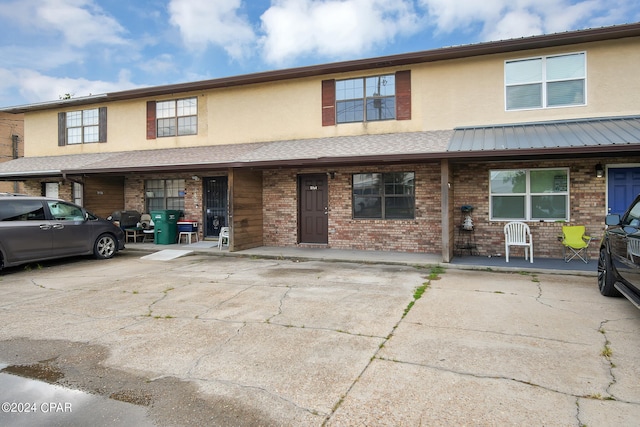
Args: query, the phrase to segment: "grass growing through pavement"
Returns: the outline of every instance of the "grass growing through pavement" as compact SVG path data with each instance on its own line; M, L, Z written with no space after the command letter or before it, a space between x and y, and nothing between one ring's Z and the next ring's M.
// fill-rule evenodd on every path
M413 299L408 305L405 309L402 318L404 318L409 312L417 300L421 298L424 293L428 288L432 280L437 280L440 278L440 274L442 274L446 271L443 267L437 266L432 267L428 276L428 281L423 283L422 285L416 288L413 295Z

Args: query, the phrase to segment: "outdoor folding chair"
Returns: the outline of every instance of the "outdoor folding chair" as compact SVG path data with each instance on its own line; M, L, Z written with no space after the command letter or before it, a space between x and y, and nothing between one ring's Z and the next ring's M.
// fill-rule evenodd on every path
M506 262L509 262L509 252L510 246L520 246L524 247L524 251L525 261L529 258L531 263L533 263L533 244L529 226L527 224L520 222L511 222L504 225L505 243L505 250Z
M588 246L592 239L592 237L585 235L585 226L563 226L562 230L563 234L562 243L564 247L564 258L565 262L568 262L574 258L577 257L587 264L589 260Z

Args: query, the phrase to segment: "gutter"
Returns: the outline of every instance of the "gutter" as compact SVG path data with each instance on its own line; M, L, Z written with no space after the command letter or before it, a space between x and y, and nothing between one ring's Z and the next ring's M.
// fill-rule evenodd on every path
M220 163L178 164L156 166L130 167L98 168L94 169L88 168L62 171L64 175L91 174L113 174L136 173L163 172L205 171L224 170L233 168L254 169L265 169L324 166L345 166L393 164L427 162L434 162L446 159L463 161L471 159L486 160L507 160L515 157L519 159L554 158L561 155L571 155L575 158L604 157L603 146L576 147L506 150L456 152L442 152L407 154L339 157L326 157L280 160L256 161L236 161ZM607 157L628 153L638 154L640 150L640 144L627 144L621 145L607 146Z
M0 112L19 113L95 103L99 101L108 102L158 96L169 94L206 90L318 76L391 67L399 67L419 63L423 63L519 51L617 39L632 37L640 37L640 23L629 24L527 37L467 45L454 46L403 54L302 67L271 71L192 82L142 88L66 100L3 108Z

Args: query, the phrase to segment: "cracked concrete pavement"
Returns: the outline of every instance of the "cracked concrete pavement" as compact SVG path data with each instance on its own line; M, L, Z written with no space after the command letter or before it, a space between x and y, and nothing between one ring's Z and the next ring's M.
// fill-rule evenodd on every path
M302 425L306 426L397 425L478 425L615 426L636 424L640 417L640 311L625 300L600 297L593 277L458 270L450 268L430 279L430 267L261 259L196 255L160 262L140 259L141 253L125 251L110 261L85 259L44 264L42 269L7 269L0 277L0 363L48 368L60 373L56 383L144 406L149 421L157 425ZM413 291L426 284L426 292L416 301Z

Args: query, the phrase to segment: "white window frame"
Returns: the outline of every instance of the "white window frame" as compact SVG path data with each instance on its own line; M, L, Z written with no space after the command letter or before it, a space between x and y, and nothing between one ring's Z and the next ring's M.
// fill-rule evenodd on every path
M506 112L533 110L578 107L583 107L588 105L588 98L587 100L588 89L587 74L588 76L587 63L587 55L586 51L573 52L560 54L504 60L504 108ZM584 102L580 104L571 104L548 106L547 91L547 87L548 83L567 81L573 80L584 80ZM580 78L566 79L559 79L555 80L547 79L547 59L554 58L573 55L583 55L584 61L584 76ZM520 86L527 84L537 84L541 84L542 95L541 106L539 107L508 108L507 87ZM507 64L512 63L531 60L535 60L539 58L542 62L542 75L541 80L533 80L527 83L507 84Z
M83 198L84 191L83 184L75 182L72 185L73 198L73 202L78 205L80 206L84 206L84 196Z
M336 124L359 123L397 120L397 94L396 77L394 73L360 77L338 80L336 81L335 96ZM348 103L359 103L362 102L362 119L346 119L340 120L340 115L342 111L341 104ZM393 100L392 116L377 118L368 114L370 105L373 105L372 109L382 108L386 100ZM386 92L386 79L393 80L393 94ZM378 81L378 91L375 90L375 85L367 85L371 81ZM355 87L352 88L346 87L341 88L341 85L350 83L353 82ZM374 86L374 92L371 91Z
M71 145L91 143L97 143L100 139L100 115L99 108L92 108L94 109L79 110L67 112L65 117L66 123L66 135L67 145Z
M489 171L489 215L490 221L497 222L519 221L528 222L547 222L570 221L570 169L567 167L551 167L547 168L528 168L506 169L493 169ZM566 171L566 189L564 190L547 193L533 193L531 190L531 171L543 171L545 170L561 170ZM532 217L532 197L545 195L560 195L565 196L565 218L536 218ZM493 172L507 172L510 171L524 171L526 174L525 187L525 193L492 193L491 176ZM524 212L525 216L522 218L495 218L493 211L493 196L514 196L512 197L524 196L525 200Z
M193 97L156 101L156 134L158 138L167 137L198 135L198 98L195 96ZM162 124L167 121L173 121L173 126L167 126ZM192 102L194 106L184 105L180 104L187 102ZM173 129L172 133L162 129ZM195 109L194 115L191 111L185 111ZM191 122L186 125L186 121Z

